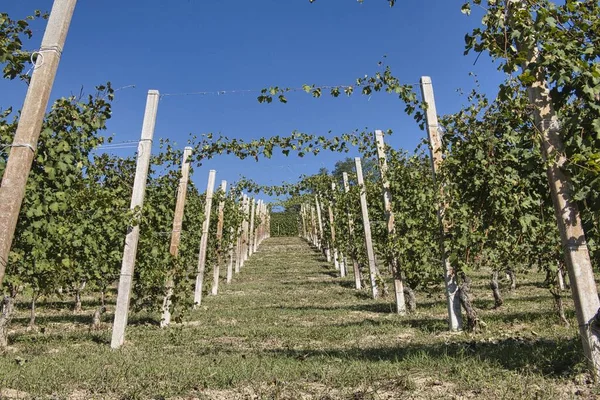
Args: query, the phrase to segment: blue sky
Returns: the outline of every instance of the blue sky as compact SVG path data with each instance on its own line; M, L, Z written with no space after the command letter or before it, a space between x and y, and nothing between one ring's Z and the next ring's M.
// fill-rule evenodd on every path
M79 92L80 88L91 91L95 85L111 81L114 87L136 86L118 91L107 133L114 134L116 142L139 139L147 89L158 89L161 94L259 89L270 86L301 87L304 83L323 85L351 84L359 77L376 72L383 55L395 76L405 83L416 83L422 75L432 76L439 114L457 111L466 100L456 92L458 88L470 89L473 85L472 71L478 75L484 91L493 94L501 77L492 63L483 55L475 65L476 54L463 56L464 35L480 23L480 15L464 16L460 11L462 0L401 0L390 10L386 0L318 0L311 5L308 0L120 0L79 0L66 44L52 96L56 98ZM169 137L184 147L187 135L211 132L245 139L288 134L294 130L318 134L339 134L357 129L392 129L395 133L387 141L396 148L413 149L425 135L403 111L404 105L394 96L385 94L315 99L303 93L289 93L288 104L258 104L257 93L195 96L168 96L161 99L154 138ZM323 153L318 156L285 157L277 153L271 160L240 160L226 156L218 157L195 169L193 180L204 189L209 169L217 169L217 180L234 181L242 174L262 184L272 185L296 180L299 175L316 173L322 166L329 169L346 154ZM14 18L24 17L36 9L51 10L52 0L3 0L2 10ZM21 106L26 90L24 83L0 80L0 108ZM36 37L26 45L30 50L39 47L45 23L36 24ZM133 153L136 149L124 149L118 154Z

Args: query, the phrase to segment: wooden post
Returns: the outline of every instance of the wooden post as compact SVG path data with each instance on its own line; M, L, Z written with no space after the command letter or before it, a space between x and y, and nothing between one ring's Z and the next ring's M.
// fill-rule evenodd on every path
M247 196L243 193L240 206L241 210L243 216L240 228L239 244L238 249L238 255L237 259L239 260L239 269L237 264L236 267L236 272L240 271L245 261L245 246L246 224L246 208Z
M256 253L258 245L258 238L260 230L260 224L257 223L255 227L253 238L253 240L252 253ZM260 220L262 205L262 200L258 200L257 204L255 207L255 213L254 211L255 219L256 221Z
M387 239L390 246L393 246L395 235L395 221L392 206L392 201L389 178L388 177L388 170L383 133L381 130L376 130L375 134L380 172L382 182L384 209L387 222ZM393 273L394 279L394 285L396 305L396 311L398 315L406 315L406 307L405 303L403 282L401 274L401 269L395 254L390 256L389 266Z
M111 346L114 349L121 347L124 343L125 331L127 325L130 296L140 231L140 226L138 222L133 226L129 227L126 237L119 283L112 335ZM159 92L151 89L148 93L142 129L141 139L138 145L137 162L130 209L134 210L139 209L140 214L142 209L145 195L147 177L150 161L151 151L159 99Z
M250 200L250 222L248 234L248 257L250 257L254 252L254 247L253 249L254 241L254 227L255 217L256 199L252 198Z
M307 229L306 235L308 242L314 244L313 230L312 219L312 209L308 203L304 203L304 210L306 222L306 231Z
M268 206L266 208L267 216L266 227L267 231L266 234L266 238L267 240L270 236L271 224L271 219L270 210Z
M311 208L311 221L312 233L313 245L318 249L319 249L318 230L316 219L316 209L314 205L312 205Z
M360 199L364 229L366 247L369 266L370 277L372 296L375 299L379 297L377 282L377 275L378 275L373 248L370 221L368 211L366 192L366 188L364 183L362 167L360 157L355 157L355 164L358 184L360 188Z
M302 229L300 233L299 231L299 235L305 239L306 241L307 237L307 232L306 213L306 209L305 204L301 204L301 211L300 211L302 223Z
M201 304L206 263L207 248L210 224L210 220L211 214L216 172L215 170L210 170L209 175L206 193L205 206L205 219L203 223L198 262L198 266L197 273L194 296L194 309Z
M233 226L228 230L230 231L229 236L230 243L229 248L228 258L228 262L226 278L226 283L229 284L231 283L233 277L234 249L235 230Z
M585 357L588 361L596 378L600 377L600 327L598 321L600 309L600 303L584 231L578 206L573 197L573 182L564 167L567 161L564 145L561 136L561 127L553 106L553 102L543 71L534 71L537 80L527 89L529 99L532 106L536 126L542 137L542 153L547 167L546 172L564 253L573 298ZM529 57L522 69L527 69L530 64L536 62L538 57L537 48L530 48L528 52Z
M338 251L336 243L335 219L332 204L330 201L328 205L328 209L330 228L330 232L331 246L333 250L333 258L334 266L336 270L340 270L341 277L344 277L344 272L340 268L338 257ZM336 185L333 181L331 185L332 193L332 197L334 194L336 189Z
M440 186L439 192L438 209L437 213L441 231L440 250L444 273L449 321L449 329L452 331L457 331L462 329L462 319L460 302L458 294L458 286L455 272L449 260L445 250L444 240L447 234L448 230L444 216L445 212L445 204L443 186ZM427 130L429 137L431 156L431 161L434 186L436 181L436 177L442 162L441 139L438 124L438 120L431 78L426 76L421 78L421 87L423 99L427 106L426 114Z
M304 229L303 210L303 206L301 203L300 207L300 211L299 218L300 218L299 225L299 233L298 235L301 239L303 236Z
M320 203L318 193L315 197L316 210L318 222L318 246L320 250L324 252L325 251L324 244L324 230L322 220L322 216L321 205Z
M182 225L189 178L190 166L190 158L193 149L187 146L184 150L181 169L181 177L179 182L171 237L170 250L171 257L177 258L181 236ZM171 320L171 316L170 309L174 283L172 270L167 277L166 288L166 294L163 300L162 315L160 326L165 327L169 325Z
M306 232L305 237L306 235L306 240L310 242L313 242L312 233L312 228L309 210L309 205L306 203L304 203L304 215L306 223Z
M242 246L242 250L243 252L241 256L241 267L244 267L245 262L248 258L248 250L249 228L249 209L250 211L249 202L249 197L246 195L244 195L243 206L244 219L243 223Z
M235 272L236 274L240 272L242 261L242 256L241 258L242 250L242 234L243 236L242 227L243 222L240 226L238 226L236 234L237 234L236 246L235 255Z
M218 209L218 217L216 237L217 243L217 261L214 267L213 272L213 283L211 293L215 297L218 293L219 282L220 276L220 267L222 262L223 256L222 242L223 236L224 214L225 200L224 198L219 202ZM221 183L220 189L224 197L227 189L227 183L224 179Z
M267 205L266 205L263 200L262 204L261 217L261 232L260 234L259 247L266 238L265 235L266 230L267 214Z
M36 61L25 99L0 186L0 286L1 288L22 202L25 196L27 180L34 158L45 114L61 56L77 0L55 0L49 18L47 26Z
M311 242L310 224L309 221L308 208L306 203L303 203L302 206L303 218L305 223L303 232L304 234L305 240Z
M357 250L354 244L354 223L352 215L349 208L347 214L349 231L350 249L350 255L353 263L353 267L355 282L355 287L358 291L362 289L361 275L358 261L357 256ZM346 172L343 172L344 191L348 195L350 189L348 175Z

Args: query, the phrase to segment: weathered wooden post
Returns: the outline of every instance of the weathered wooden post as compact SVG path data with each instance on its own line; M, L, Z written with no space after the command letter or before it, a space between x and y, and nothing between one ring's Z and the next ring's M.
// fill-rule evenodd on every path
M181 176L178 187L175 211L172 229L170 248L170 253L172 257L177 258L181 236L183 218L189 178L190 166L190 158L193 149L187 146L184 150L181 169ZM167 278L165 299L163 299L162 316L160 326L165 327L169 325L171 320L171 314L170 309L174 283L172 270Z
M139 222L129 228L126 237L119 283L111 343L113 349L121 347L124 342L133 277L140 232ZM141 139L138 146L137 161L130 210L141 212L144 201L148 171L150 163L151 151L159 99L159 92L151 89L148 94L142 129Z
M306 208L305 204L301 204L301 212L302 226L302 230L299 234L306 240L308 240L307 226L306 215Z
M0 187L0 286L1 288L21 207L25 194L27 181L36 152L44 118L65 42L77 1L73 0L55 0L50 13L46 30L43 37L40 50L36 52L37 56L16 131L5 167Z
M244 218L243 242L242 267L243 267L249 256L249 239L250 235L249 231L250 227L250 198L247 196L245 196L244 203L244 211L243 209L245 220Z
M316 209L314 205L311 205L311 221L312 233L313 245L318 249L320 249L318 235L318 229L316 219Z
M339 256L338 251L336 244L335 218L332 205L333 199L331 200L328 205L329 222L330 226L330 232L331 246L333 249L333 256L334 266L336 270L340 270L341 277L344 277L344 272L340 268L338 257ZM332 193L332 199L335 194L336 186L333 181L331 185Z
M348 222L351 259L352 259L354 276L355 280L355 287L358 291L362 289L361 275L358 261L357 256L357 250L354 244L354 223L352 215L349 208L348 210L347 215ZM350 188L348 176L347 172L343 172L343 176L344 190L347 196L349 194Z
M267 207L266 202L265 204L263 200L262 207L262 214L261 221L262 219L261 228L261 235L259 245L266 239L266 231L267 217L268 219L267 212Z
M250 222L248 234L249 234L248 239L248 252L247 254L249 258L254 252L254 247L253 249L254 241L254 233L255 217L256 199L251 197L250 202Z
M202 231L198 262L198 266L194 296L194 308L198 307L201 303L202 299L203 286L206 264L207 247L209 234L212 205L216 173L216 170L210 170L209 175L206 193L205 214L205 219L202 227Z
M318 247L327 257L327 262L330 262L330 256L327 255L328 250L325 246L324 230L322 216L322 211L321 204L318 193L315 197L316 208L318 223Z
M243 267L246 257L246 247L247 225L247 218L246 211L247 199L247 195L243 194L241 204L241 211L243 216L241 224L241 230L239 252L238 256L239 262L239 270Z
M539 67L534 67L533 73L536 80L527 90L529 99L532 106L537 131L541 133L542 153L547 167L546 172L562 244L573 298L585 357L588 361L596 378L600 377L600 303L584 231L577 202L574 200L572 180L564 167L567 161L564 144L561 135L560 123L556 114L544 71ZM524 64L523 69L535 64L538 58L538 49L533 44L531 48L527 48L528 58Z
M229 244L228 261L226 279L226 283L229 284L231 283L233 277L234 263L234 240L236 240L234 227L232 226L229 230Z
M360 199L364 229L365 241L369 266L370 277L372 296L375 299L379 297L377 282L378 271L375 262L375 258L372 241L372 237L368 209L366 193L366 188L364 181L362 167L360 157L355 157L355 164L358 184L360 188Z
M218 209L218 217L216 237L217 243L217 260L216 264L213 269L213 281L211 293L215 297L218 293L220 274L220 267L222 262L223 256L222 242L223 238L224 215L225 199L226 192L227 188L227 181L223 180L221 183L220 190L223 195L223 199L219 202Z
M443 186L440 184L437 214L441 231L440 250L444 273L449 321L449 327L451 331L457 331L462 329L462 319L460 302L458 294L458 286L455 272L449 260L445 250L444 240L447 234L448 230L444 216L445 212L445 203ZM442 156L441 141L433 89L430 77L421 77L421 87L423 99L427 106L426 113L427 130L429 137L434 185L443 159Z
M395 236L395 221L392 206L392 202L389 178L388 177L388 170L383 133L381 130L376 130L375 134L379 166L381 175L383 195L384 209L387 221L387 225L388 243L393 247ZM395 254L393 254L388 261L394 277L394 283L396 306L396 311L398 315L406 315L406 307L404 295L404 288L400 266Z
M259 239L260 227L260 223L256 222L261 220L261 218L262 200L258 200L256 205L255 208L254 216L255 220L255 227L253 236L253 240L252 253L256 253L258 245Z
M237 234L236 246L235 255L235 272L236 274L240 272L242 261L242 255L241 257L243 245L242 240L243 234L242 227L243 223L238 226L236 234Z

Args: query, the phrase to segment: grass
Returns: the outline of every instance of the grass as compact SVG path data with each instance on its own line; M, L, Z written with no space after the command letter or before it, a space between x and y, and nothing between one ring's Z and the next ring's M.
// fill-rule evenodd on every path
M418 311L404 318L392 313L392 296L377 301L369 299L368 293L353 290L353 277L340 279L322 257L297 238L274 238L265 242L230 285L222 285L219 296L206 296L201 308L193 312L185 323L161 330L151 322L158 316L145 314L131 316L124 348L114 352L109 348L112 314L105 315L103 331L89 332L88 324L96 304L90 299L84 303L85 313L73 316L68 303L45 301L38 304L40 333L25 332L28 316L27 305L23 303L15 320L10 350L0 357L0 398L113 399L301 399L489 398L510 399L537 398L600 398L600 393L588 379L576 329L558 325L551 296L540 284L544 278L537 274L521 276L516 293L505 293L505 305L496 311L485 273L474 276L473 295L485 329L475 334L447 332L445 303L442 289L430 296L418 292ZM566 299L567 314L572 326L576 326L571 299Z

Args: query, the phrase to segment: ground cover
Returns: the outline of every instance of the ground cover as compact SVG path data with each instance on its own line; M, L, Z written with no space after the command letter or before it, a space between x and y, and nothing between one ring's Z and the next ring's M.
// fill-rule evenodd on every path
M369 299L369 293L354 291L352 275L341 280L331 264L299 238L271 238L265 242L230 285L223 285L220 295L206 297L201 308L192 312L184 322L163 330L157 327L158 314L136 314L131 317L125 347L115 352L109 348L114 294L109 297L108 311L100 330L90 330L91 315L98 305L95 297L86 298L83 312L73 315L71 299L42 299L38 305L37 332L26 331L29 318L26 299L19 303L9 350L0 356L0 398L197 399L300 399L489 398L513 399L532 398L600 398L585 369L572 303L568 297L565 303L571 327L559 326L551 293L543 286L543 274L519 275L517 291L505 293L505 304L496 310L485 270L473 275L473 294L484 328L478 333L448 333L445 319L447 315L442 287L429 293L417 292L418 310L406 317L395 316L392 296L378 300Z

